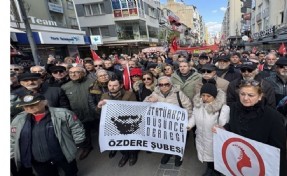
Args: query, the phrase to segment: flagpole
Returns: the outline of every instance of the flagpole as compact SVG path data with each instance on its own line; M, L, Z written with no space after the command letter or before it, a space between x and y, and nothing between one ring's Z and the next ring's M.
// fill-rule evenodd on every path
M126 66L128 74L129 83L130 89L132 88L130 76L130 73L128 63L126 63Z

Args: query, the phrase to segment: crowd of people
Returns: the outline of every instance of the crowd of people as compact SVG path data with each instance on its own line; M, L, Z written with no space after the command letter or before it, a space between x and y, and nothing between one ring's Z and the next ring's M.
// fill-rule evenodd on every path
M44 66L33 66L26 70L18 65L10 65L10 86L11 134L10 138L11 152L11 173L15 176L35 175L44 176L58 175L58 167L62 169L66 176L78 175L77 159L82 160L86 158L93 149L91 132L95 129L98 133L102 108L108 100L151 102L164 102L174 104L187 110L189 118L187 126L188 134L193 133L198 159L208 164L204 176L222 175L214 167L213 144L213 135L218 127L248 138L276 147L280 149L280 175L285 175L286 159L287 71L287 58L279 55L273 50L253 53L247 51L226 49L221 51L214 51L207 53L194 53L187 56L169 52L140 53L129 56L125 54L105 56L100 59L85 58L79 63L72 57L67 57L62 61L50 56ZM122 157L117 166L122 167L128 162L130 167L137 163L139 151L127 150L121 151ZM164 154L161 160L161 164L166 164L173 155ZM183 161L181 157L175 156L175 166L180 167ZM118 151L110 151L109 157L113 158ZM79 149L81 155L76 159L76 154ZM186 137L189 141L190 134Z

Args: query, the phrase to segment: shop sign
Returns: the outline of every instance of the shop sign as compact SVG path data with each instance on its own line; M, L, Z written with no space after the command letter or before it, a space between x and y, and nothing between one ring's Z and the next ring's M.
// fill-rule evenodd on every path
M51 26L57 26L57 25L56 21L49 20L41 19L31 16L28 17L31 19L31 23L34 24L44 25Z
M122 14L121 10L114 10L114 16L115 18L120 17L122 17Z
M59 13L63 13L63 7L61 5L53 3L48 2L49 10L55 12Z
M90 35L91 43L92 45L96 45L103 44L102 38L101 35L92 35L91 37Z
M272 27L267 29L263 31L257 32L259 33L254 33L252 36L253 39L263 38L269 35L270 34L274 33L275 31L275 26Z
M83 35L71 34L56 33L46 32L39 32L39 37L41 41L41 44L85 44L84 37Z

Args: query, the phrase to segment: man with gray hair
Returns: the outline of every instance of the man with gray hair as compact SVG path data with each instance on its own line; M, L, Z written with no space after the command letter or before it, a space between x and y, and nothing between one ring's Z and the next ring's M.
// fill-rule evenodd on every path
M275 64L277 60L277 58L276 54L272 53L268 53L270 54L266 55L265 60L265 62L263 66L263 69L260 74L261 74L261 76L265 78L267 77L276 75L276 68Z
M94 82L93 80L86 77L86 71L82 66L78 65L77 66L70 68L68 73L71 81L68 82L61 86L70 101L71 109L78 117L83 124L84 126L86 137L87 142L89 145L83 149L81 154L80 155L79 159L82 160L88 156L88 155L91 151L93 149L91 141L91 130L92 130L95 117L95 110L91 109L88 103L89 89L90 85Z

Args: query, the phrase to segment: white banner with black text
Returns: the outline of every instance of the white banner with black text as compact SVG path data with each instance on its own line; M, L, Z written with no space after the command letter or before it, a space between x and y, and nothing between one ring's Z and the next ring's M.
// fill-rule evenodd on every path
M105 105L103 106L101 114L100 128L99 143L101 152L108 150L142 150L167 154L177 155L182 157L184 153L186 141L186 134L187 132L186 128L188 121L188 114L186 110L176 105L160 102L153 103L147 102L121 101L111 100L107 100Z

